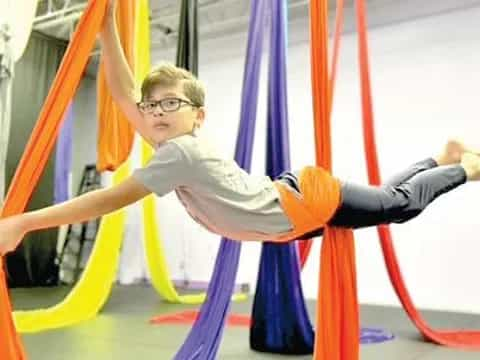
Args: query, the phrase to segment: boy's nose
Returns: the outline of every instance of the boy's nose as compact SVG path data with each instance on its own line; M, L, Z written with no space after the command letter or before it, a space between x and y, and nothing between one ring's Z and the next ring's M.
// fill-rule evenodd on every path
M157 104L153 111L153 114L156 116L160 116L158 115L162 116L164 115L164 111L161 108L159 104Z

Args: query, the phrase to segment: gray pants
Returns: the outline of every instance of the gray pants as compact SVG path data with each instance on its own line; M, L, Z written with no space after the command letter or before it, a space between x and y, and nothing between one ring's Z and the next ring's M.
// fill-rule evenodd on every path
M466 182L466 173L460 165L438 166L433 159L426 159L411 166L380 186L363 186L346 182L342 184L342 201L340 206L330 223L337 226L359 228L382 224L401 223L410 220L419 214L434 200L439 196L453 189Z

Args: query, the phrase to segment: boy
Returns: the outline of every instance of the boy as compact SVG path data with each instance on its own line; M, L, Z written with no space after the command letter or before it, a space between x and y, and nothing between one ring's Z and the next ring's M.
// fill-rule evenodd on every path
M115 1L111 2L100 38L102 43L106 75L114 99L143 138L157 149L147 168L136 170L129 179L114 187L91 192L61 204L0 220L0 256L15 249L25 234L29 231L84 221L98 217L138 201L153 192L161 196L173 190L193 218L211 231L236 240L277 241L281 242L321 234L325 224L356 228L394 222L404 222L417 215L435 198L467 181L480 180L480 156L457 140L449 141L440 155L417 163L381 187L360 186L336 180L318 168L307 168L300 173L300 179L296 174L286 173L274 182L267 177L258 178L245 173L235 162L222 158L195 134L205 119L204 91L200 82L187 71L165 64L150 73L142 84L141 102L136 103L134 81L120 47L114 18ZM300 211L315 220L307 225L302 224L304 217ZM316 214L318 208L323 214Z

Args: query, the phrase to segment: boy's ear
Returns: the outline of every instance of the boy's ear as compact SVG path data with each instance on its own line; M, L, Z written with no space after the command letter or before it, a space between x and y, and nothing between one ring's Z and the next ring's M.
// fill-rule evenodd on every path
M203 123L205 119L205 108L203 107L199 107L197 110L196 122L197 126L201 126Z

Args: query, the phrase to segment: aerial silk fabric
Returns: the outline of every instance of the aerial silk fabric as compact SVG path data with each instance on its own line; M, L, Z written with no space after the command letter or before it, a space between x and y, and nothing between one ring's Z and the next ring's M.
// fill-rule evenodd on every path
M292 243L284 244L263 243L260 260L260 265L252 312L252 321L250 331L250 345L252 349L264 352L287 354L309 354L313 352L314 334L305 303L301 283L299 262L296 244ZM290 169L287 92L286 40L287 36L286 1L270 0L271 14L269 79L268 92L267 149L267 173L271 178L275 178L285 171Z
M341 36L344 20L344 0L337 0L335 28L333 51L330 77L329 82L329 90L330 96L327 109L328 117L318 116L314 116L315 142L315 150L316 164L327 169L331 169L331 145L330 116L332 107L338 62ZM298 242L299 256L302 269L304 267L308 258L312 244L312 240ZM311 18L311 32L315 31L322 26L329 26L326 24L318 23L319 19L317 16L313 17L314 8L312 5L310 10ZM312 49L317 46L315 40L319 38L312 35L311 45ZM313 94L314 98L316 89ZM317 22L314 25L313 21Z
M177 313L161 315L154 318L150 320L150 324L163 325L178 324L185 325L189 325L193 323L198 317L198 311L193 310L188 310ZM227 326L236 327L249 327L251 322L250 316L239 314L231 314L227 316L226 324Z
M408 315L415 325L426 339L439 344L457 348L480 350L480 331L458 330L437 330L430 327L422 317L416 308L409 294L403 279L393 245L391 232L388 226L378 226L378 230L385 261L390 279L401 302ZM376 185L381 184L381 177L380 173L375 140L373 106L371 91L367 34L366 6L364 0L356 0L357 16L357 23L359 35L359 53L361 82L364 141L366 160L368 170L369 182Z
M69 189L69 182L72 160L72 146L73 124L73 105L71 104L68 109L66 114L66 118L63 123L58 140L56 150L54 184L54 203L57 204L65 201L70 198Z
M320 225L325 228L320 264L319 291L317 302L316 337L315 335L314 359L334 359L343 360L358 359L359 345L358 305L357 298L354 249L353 244L353 230L344 228L333 228L326 225L332 217L340 201L340 183L321 167L305 167L299 175L299 186L302 196L301 200L283 184L276 184L281 196L281 203L287 215L291 221L294 229L285 240L292 239L303 233L308 233Z
M186 295L182 296L178 294L171 279L165 253L163 246L163 241L156 216L157 212L155 201L155 195L151 194L142 200L143 222L145 248L147 263L153 286L159 295L168 302L174 303L195 304L203 302L206 294ZM137 34L136 39L136 55L135 68L136 82L140 84L150 71L150 54L149 9L148 0L139 1L138 18L136 29ZM153 154L153 149L149 144L142 140L142 165L146 165Z
M334 228L326 226L323 238L321 251L319 284L317 302L314 359L319 360L355 360L359 358L359 314L356 284L355 250L352 230ZM330 119L332 103L333 85L336 70L332 71L331 80L329 80L328 63L328 0L312 0L310 12L311 20L311 51L313 106L315 122L315 135L322 134L322 141L316 144L316 154L317 164L331 172L331 150ZM336 56L334 56L333 69L335 69ZM337 53L338 41L333 53Z
M3 260L0 260L0 333L3 336L0 336L0 358L7 360L23 360L27 358L22 344L20 338L16 332L15 326L11 315L12 311L11 305L8 296L8 289L6 285Z
M66 114L66 118L63 123L57 143L55 158L54 183L54 203L58 204L68 200L71 196L70 191L70 176L72 164L72 147L73 125L73 104L70 104ZM65 240L66 233L68 229L68 225L59 227L57 245L57 252L59 248L59 243L62 247Z
M112 171L118 168L128 157L132 149L135 132L133 127L113 99L107 85L105 75L104 64L101 59L97 81L98 99L97 103L99 121L97 150L98 148L97 169L100 171L108 170ZM116 17L119 37L128 63L133 72L135 64L135 59L134 55L135 47L135 25L137 2L136 0L123 0L118 2L117 12Z
M36 126L10 186L2 212L1 217L11 216L23 212L34 189L51 151L58 132L59 126L66 109L78 86L82 74L95 41L96 35L102 23L106 5L106 0L98 0L90 2L79 24L79 30L74 35L48 97L43 108ZM3 258L0 258L0 323L0 358L8 360L25 358L23 348L13 325L13 320L11 314L11 306L5 282L5 275L3 269Z
M241 246L239 242L235 242L226 238L222 238L213 273L207 292L207 300L201 307L199 316L188 335L186 340L173 359L180 360L192 360L196 359L211 360L216 358L230 304L230 299L233 289L238 266ZM251 4L251 10L243 88L240 121L235 153L235 159L240 166L249 172L251 166L257 105L260 65L265 15L264 16L266 1L253 0Z
M206 294L184 295L179 295L173 284L169 270L165 252L163 246L163 241L157 219L157 212L155 200L155 195L151 194L142 200L144 236L147 263L153 286L161 297L169 303L198 304L203 302ZM150 42L148 1L140 1L139 19L137 29L136 81L140 84L150 70ZM149 144L142 140L142 164L145 166L153 154L153 149ZM182 10L180 23L184 22L183 17L188 16L189 9L182 1ZM180 26L179 45L180 47L181 39L185 39L183 32L188 30ZM184 53L189 55L193 57L193 54Z
M81 277L74 287L64 300L51 308L29 311L15 311L15 321L18 331L28 333L36 332L73 325L96 316L108 299L115 281L124 231L126 214L123 208L102 218L92 252L86 267L82 273ZM130 165L128 160L113 174L113 185L119 184L130 175Z
M196 76L198 77L198 0L182 0L181 4L180 19L178 33L179 34L178 41L176 59L176 66L189 70Z

